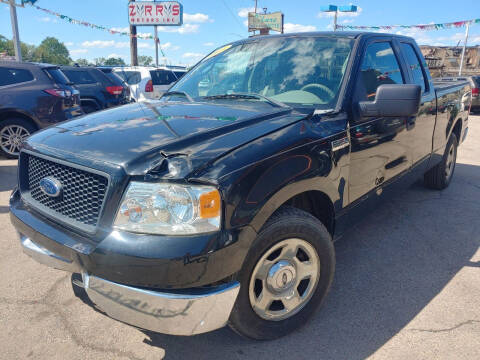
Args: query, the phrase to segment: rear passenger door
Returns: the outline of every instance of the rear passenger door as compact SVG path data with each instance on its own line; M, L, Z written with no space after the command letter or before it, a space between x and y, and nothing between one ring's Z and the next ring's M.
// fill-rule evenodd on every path
M376 38L367 42L363 52L359 70L356 75L355 85L352 103L352 120L350 124L350 134L351 142L349 196L350 202L354 201L410 168L412 161L406 125L406 118L382 117L361 117L358 108L358 101L374 101L378 86L385 84L401 84L406 83L407 78L401 61L398 55L398 49L390 38Z
M411 148L413 166L421 165L426 166L432 150L432 142L436 118L436 97L434 89L430 79L430 75L426 64L422 57L418 48L414 43L406 41L400 41L399 44L404 61L408 68L408 83L416 84L420 86L422 90L421 102L418 114L409 118L407 122L407 130L410 141L409 144Z
M4 67L0 67L0 108L5 108L9 107L14 108L21 108L33 113L36 105L36 99L38 96L38 85L34 82L35 80L34 76L30 70L19 68L12 66Z

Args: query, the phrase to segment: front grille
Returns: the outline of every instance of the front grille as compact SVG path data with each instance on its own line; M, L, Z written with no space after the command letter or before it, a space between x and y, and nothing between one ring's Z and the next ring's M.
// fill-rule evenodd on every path
M29 192L34 206L40 204L40 208L48 211L51 216L59 218L63 220L73 220L73 223L77 223L82 224L90 228L97 226L103 204L108 186L108 178L102 175L52 161L29 154L23 154L27 169L26 174L28 179L25 183L28 187ZM40 187L40 180L46 177L53 177L61 183L63 189L59 197L51 197L44 193Z

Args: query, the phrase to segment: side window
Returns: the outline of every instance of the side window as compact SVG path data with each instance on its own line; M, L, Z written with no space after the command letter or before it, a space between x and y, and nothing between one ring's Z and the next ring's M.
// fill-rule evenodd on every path
M75 70L62 70L65 75L69 78L69 80L75 84L92 84L96 83L96 81L87 71Z
M370 44L366 50L360 69L361 74L359 79L360 85L359 91L365 92L364 100L374 101L375 99L376 91L379 86L385 84L400 84L405 83L401 72L400 67L391 45L389 42L379 42Z
M128 85L135 85L141 82L141 73L137 71L121 71L115 72L120 76L126 81Z
M174 73L176 77L176 80L179 80L182 76L186 74L186 72L179 72L178 71L174 72Z
M4 68L0 68L0 86L4 86L9 85L21 83L30 81L34 79L32 73L29 71L24 69Z
M152 70L150 72L153 84L154 85L168 85L177 80L174 73L172 71L166 70Z
M401 43L403 53L405 54L408 65L410 67L413 77L414 83L421 86L422 90L422 94L426 90L424 89L428 89L428 83L426 83L422 68L417 55L414 49L411 44L405 43Z

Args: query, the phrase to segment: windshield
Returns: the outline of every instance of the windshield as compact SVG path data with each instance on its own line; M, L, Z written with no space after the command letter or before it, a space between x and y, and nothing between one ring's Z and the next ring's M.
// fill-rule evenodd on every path
M334 108L354 40L347 38L315 37L298 37L284 38L280 37L249 42L232 46L228 45L215 51L204 59L191 71L181 78L170 90L185 92L192 98L196 100L227 94L237 94L241 93L257 94L284 103L325 109Z

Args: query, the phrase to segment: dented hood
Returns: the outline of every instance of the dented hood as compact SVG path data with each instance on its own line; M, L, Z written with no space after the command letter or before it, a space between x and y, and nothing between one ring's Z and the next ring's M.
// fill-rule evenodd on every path
M129 174L137 175L144 174L152 168L152 164L158 164L162 158L182 156L187 158L193 169L237 147L303 118L305 114L296 113L289 108L277 107L258 101L201 102L197 103L169 102L158 101L128 105L87 115L49 128L33 135L28 141L29 148L47 148L52 152L69 154L69 159L73 156L122 166Z

